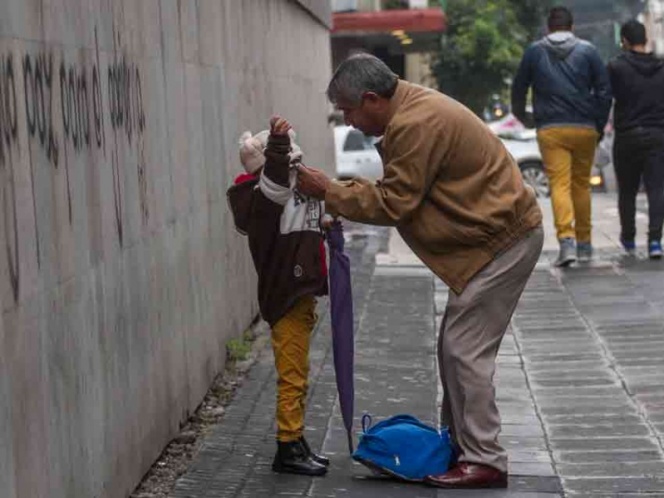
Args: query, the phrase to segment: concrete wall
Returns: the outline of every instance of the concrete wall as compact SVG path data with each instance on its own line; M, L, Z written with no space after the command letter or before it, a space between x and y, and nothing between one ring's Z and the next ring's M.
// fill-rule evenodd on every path
M245 328L257 312L254 294L255 278L244 240L233 231L224 192L238 171L237 138L242 130L266 128L270 114L279 111L293 120L309 164L333 167L333 149L324 91L330 71L329 32L313 10L288 0L6 0L0 3L0 435L0 495L4 498L94 498L127 496L183 421L201 400L211 379L224 365L225 341Z

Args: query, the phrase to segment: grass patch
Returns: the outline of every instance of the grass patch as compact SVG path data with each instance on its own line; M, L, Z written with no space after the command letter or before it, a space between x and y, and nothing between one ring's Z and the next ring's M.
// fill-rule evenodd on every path
M241 362L247 360L252 350L253 344L256 338L253 328L250 328L243 332L240 337L231 339L226 343L226 352L227 360L232 363Z

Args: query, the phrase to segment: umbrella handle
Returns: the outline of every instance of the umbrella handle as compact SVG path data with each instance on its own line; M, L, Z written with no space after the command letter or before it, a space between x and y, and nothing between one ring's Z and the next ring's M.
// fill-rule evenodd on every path
M372 418L370 414L369 413L365 413L362 417L361 422L363 432L366 433L372 425Z

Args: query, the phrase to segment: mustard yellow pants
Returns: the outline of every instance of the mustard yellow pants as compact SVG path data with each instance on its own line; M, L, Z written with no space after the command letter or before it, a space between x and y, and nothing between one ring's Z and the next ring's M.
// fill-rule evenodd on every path
M308 385L310 336L317 320L315 311L316 301L312 295L301 297L294 305L272 328L271 336L277 374L277 406L276 410L277 432L277 440L281 442L288 442L297 440L303 435L305 407Z
M575 238L579 242L591 242L591 194L590 177L599 135L594 129L579 127L556 127L538 130L537 137L545 168L550 184L554 221L558 239Z

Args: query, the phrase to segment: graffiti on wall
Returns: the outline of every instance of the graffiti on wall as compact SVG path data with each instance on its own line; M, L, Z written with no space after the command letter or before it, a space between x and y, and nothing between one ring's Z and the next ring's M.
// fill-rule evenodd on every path
M145 117L143 105L143 96L140 71L136 65L128 62L125 55L114 60L112 64L108 66L107 81L110 125L113 131L115 141L124 136L130 145L135 141L142 138L145 126ZM121 178L120 163L116 147L112 155L113 180L116 215L116 224L120 245L123 243ZM138 147L137 173L139 189L139 200L144 224L148 218L147 199L147 185L145 179L145 162L142 142Z
M3 56L0 59L0 180L2 184L0 190L3 218L5 245L5 251L10 283L15 300L18 300L19 282L18 227L14 172L11 166L11 155L16 149L18 137L18 111L16 91L16 70L12 56Z
M89 154L96 151L105 157L110 148L117 233L119 244L123 245L123 214L122 183L127 157L136 157L136 171L142 220L146 224L148 216L146 168L143 140L146 123L140 67L122 52L114 53L105 69L100 66L98 47L95 59L83 63L68 61L65 56L49 51L18 55L14 53L0 54L0 202L3 212L5 251L14 299L18 300L20 280L19 275L18 228L14 165L20 154L19 138L26 135L29 142L33 210L37 213L35 183L36 169L42 162L33 160L36 149L55 170L63 168L69 220L72 224L72 196L69 172L69 159L74 155ZM35 221L35 232L37 265L41 266L38 225ZM110 125L108 142L106 127Z
M55 91L55 87L53 75L53 55L43 53L33 57L26 54L23 58L23 76L26 120L29 133L32 138L38 138L41 145L44 149L49 160L57 167L59 156L58 151L59 147L56 139L53 118L53 98Z

